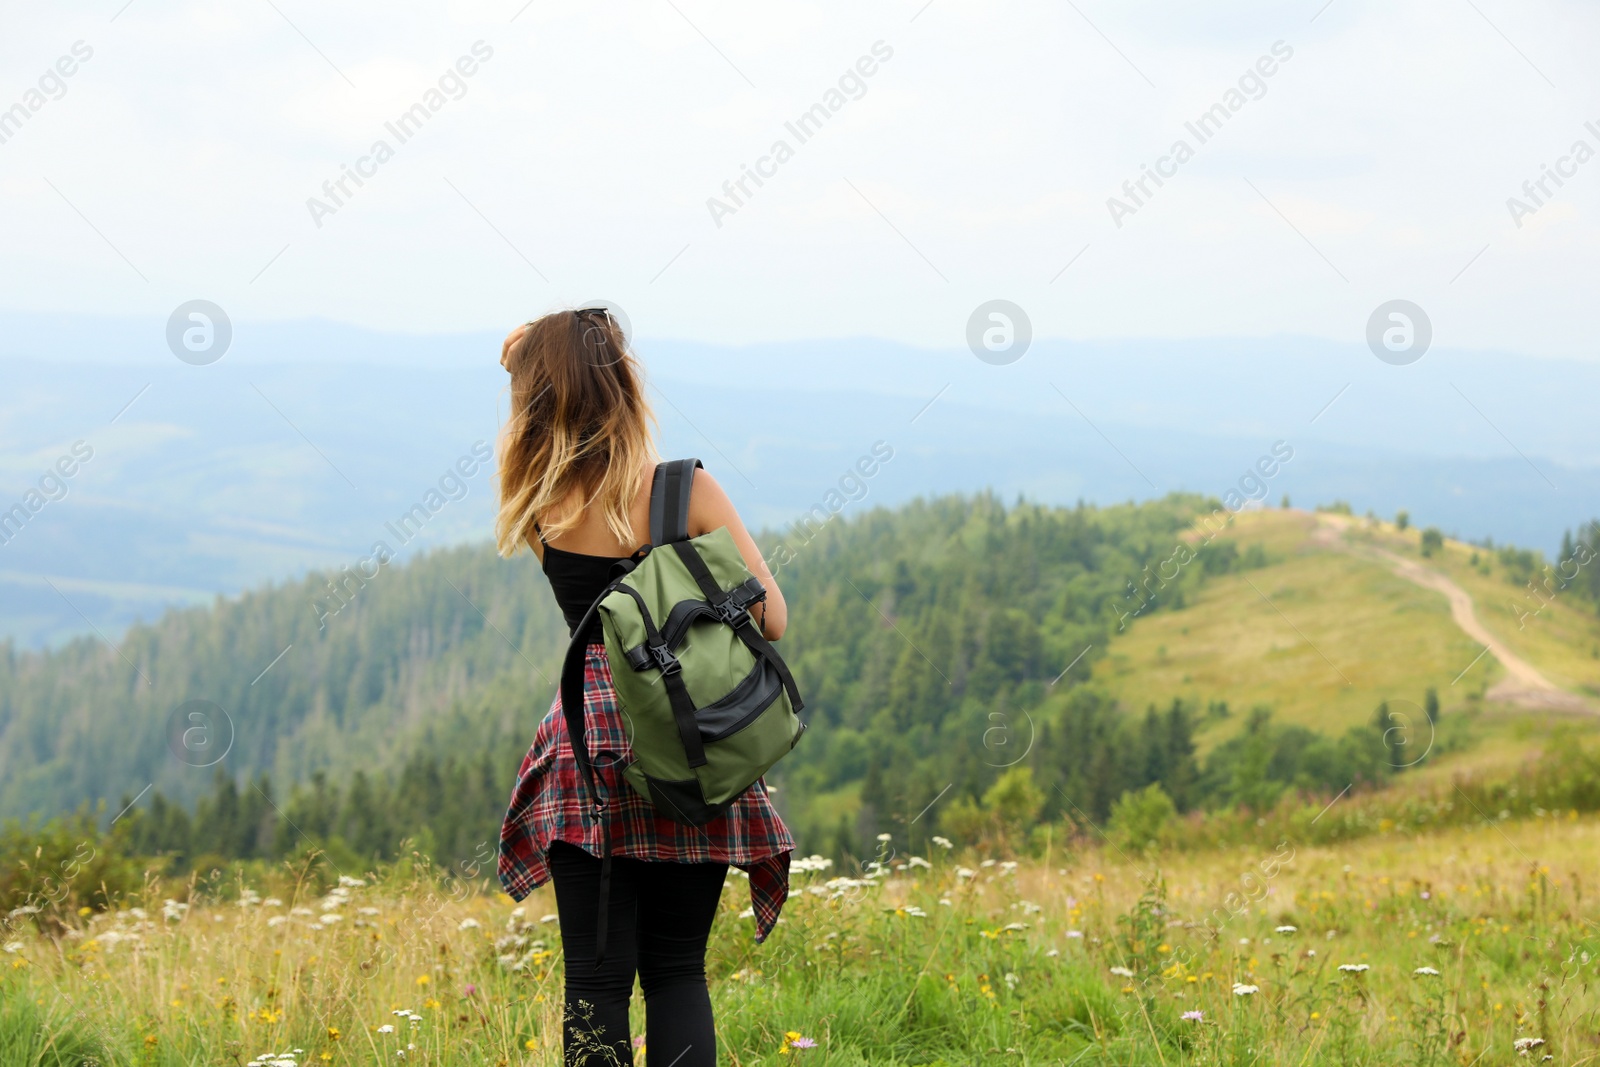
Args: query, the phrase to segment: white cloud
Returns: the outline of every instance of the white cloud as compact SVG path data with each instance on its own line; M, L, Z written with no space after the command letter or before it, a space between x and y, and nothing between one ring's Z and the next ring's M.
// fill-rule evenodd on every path
M1309 334L1357 341L1371 307L1396 295L1419 301L1456 342L1560 355L1588 351L1583 280L1595 276L1596 184L1573 181L1518 232L1504 201L1582 135L1594 77L1578 46L1598 18L1573 0L1520 7L1336 1L1329 7L1238 2L1191 11L1166 3L1044 3L899 0L872 8L833 2L786 10L704 0L557 6L493 2L322 7L286 0L239 5L168 4L111 0L92 12L34 8L12 13L0 52L0 107L7 107L79 39L95 56L0 149L0 206L8 221L0 278L9 307L156 315L199 295L223 304L237 320L317 316L414 331L495 327L597 293L627 306L640 332L727 341L870 334L941 347L959 345L968 310L998 294L1028 307L1041 334L1072 337ZM1115 229L1104 204L1281 39L1295 54L1140 213ZM494 58L319 231L305 205L479 39ZM880 39L895 51L854 98L719 230L704 205ZM1049 279L1088 242L1084 258L1053 285ZM845 179L868 194L889 223L864 204Z

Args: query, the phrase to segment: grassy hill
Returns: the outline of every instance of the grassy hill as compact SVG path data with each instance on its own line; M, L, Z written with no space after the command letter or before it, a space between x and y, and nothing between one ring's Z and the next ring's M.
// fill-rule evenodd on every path
M1600 634L1592 597L1572 586L1532 619L1493 609L1543 564L1530 554L1432 541L1378 522L1279 509L1242 513L1205 543L1195 524L1217 505L1194 495L1106 508L1050 508L981 496L940 498L765 536L795 613L784 647L807 698L812 731L771 777L783 809L807 850L863 856L877 832L979 836L1016 809L1045 824L1104 820L1123 794L1158 785L1179 809L1263 806L1287 789L1336 792L1348 784L1381 785L1409 760L1372 716L1381 703L1415 721L1430 688L1442 699L1439 755L1464 748L1467 723L1514 751L1529 715L1590 718ZM487 545L433 553L366 579L319 575L137 626L114 648L90 639L44 654L0 650L0 816L47 815L102 803L110 817L132 800L150 810L141 847L184 854L278 855L301 839L340 840L357 855L391 855L403 838L425 832L442 851L466 856L493 832L520 756L552 696L565 630L534 560L499 561ZM197 735L188 717L198 699L212 718ZM1135 582L1157 592L1138 613Z
M1369 720L1380 701L1422 706L1427 688L1437 689L1446 716L1465 710L1501 711L1538 702L1518 701L1501 689L1509 674L1497 656L1456 624L1446 595L1397 573L1396 557L1457 584L1471 598L1477 620L1494 637L1559 688L1581 696L1600 696L1600 621L1593 604L1570 593L1551 596L1536 617L1518 616L1541 606L1519 583L1531 566L1507 566L1494 551L1444 538L1426 557L1421 554L1422 531L1397 529L1393 523L1296 510L1271 509L1241 513L1221 540L1262 547L1270 563L1258 570L1220 576L1207 583L1184 610L1147 615L1134 620L1095 669L1093 678L1128 708L1161 705L1177 695L1201 707L1225 700L1236 715L1206 736L1210 744L1238 729L1238 712L1261 703L1273 707L1277 720L1333 732Z

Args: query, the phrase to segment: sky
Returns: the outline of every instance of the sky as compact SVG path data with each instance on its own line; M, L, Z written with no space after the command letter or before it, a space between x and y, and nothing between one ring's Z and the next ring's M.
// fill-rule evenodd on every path
M1310 0L1296 3L912 0L772 6L689 0L556 4L541 0L312 4L301 0L98 0L76 5L10 5L0 54L0 204L0 309L164 318L185 300L213 300L236 322L323 318L404 334L503 329L555 307L604 298L626 310L638 335L732 344L867 336L944 350L963 347L973 309L994 298L1016 303L1038 337L1077 339L1305 336L1361 344L1376 307L1403 298L1424 309L1437 346L1591 360L1600 160L1574 144L1600 151L1600 72L1591 61L1600 9L1563 0ZM1224 116L1201 140L1188 126L1219 103ZM788 127L818 103L827 116L801 137ZM389 127L419 103L426 118L400 136ZM1149 167L1168 172L1161 185L1125 191ZM1570 175L1533 190L1547 165Z

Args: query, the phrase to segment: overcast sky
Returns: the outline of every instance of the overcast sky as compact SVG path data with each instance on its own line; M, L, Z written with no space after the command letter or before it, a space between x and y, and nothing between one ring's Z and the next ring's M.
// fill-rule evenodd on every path
M1343 0L1278 3L950 0L762 5L703 0L559 4L538 0L312 4L302 0L98 0L78 5L8 5L0 53L0 205L0 305L12 309L160 316L190 298L215 300L237 321L315 316L411 332L507 327L552 307L600 296L621 303L641 334L731 342L863 335L958 348L975 305L1001 297L1025 307L1039 336L1073 338L1309 335L1360 342L1371 310L1394 297L1417 301L1433 321L1435 345L1593 358L1600 158L1562 163L1579 140L1600 151L1596 7L1562 0ZM1139 202L1122 191L1182 139L1194 153ZM829 116L803 143L786 125L820 102ZM1522 190L1548 164L1571 174L1532 201ZM1186 125L1220 102L1227 116L1203 143ZM429 117L403 142L387 127L419 102ZM769 174L732 201L723 186L759 163ZM349 166L369 174L334 200L323 189ZM1506 200L1516 195L1532 209L1516 224ZM1137 208L1114 221L1109 196ZM393 158L365 161L381 139ZM780 139L791 153L764 163Z

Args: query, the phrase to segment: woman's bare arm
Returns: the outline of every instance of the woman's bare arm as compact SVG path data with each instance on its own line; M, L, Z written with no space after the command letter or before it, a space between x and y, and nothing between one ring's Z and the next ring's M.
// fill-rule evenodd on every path
M780 589L728 496L721 486L706 470L695 471L691 498L689 527L691 536L698 536L721 527L727 527L751 573L761 581L767 592L764 604L755 606L752 610L763 634L770 640L778 640L785 631L787 623L787 606Z

